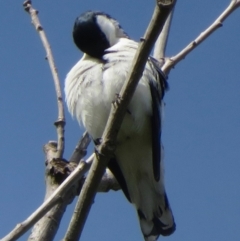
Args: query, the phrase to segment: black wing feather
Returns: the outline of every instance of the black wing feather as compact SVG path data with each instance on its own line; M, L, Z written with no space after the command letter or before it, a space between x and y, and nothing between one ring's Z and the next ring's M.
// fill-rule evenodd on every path
M149 57L149 64L152 69L153 73L155 73L155 80L149 80L149 83L152 100L152 115L151 119L152 129L152 152L153 170L154 176L156 181L159 181L160 177L160 173L161 151L161 113L160 108L161 101L165 93L165 90L169 89L168 88L168 84L166 80L166 78L164 74L161 70L160 65L158 61L152 57Z
M160 65L160 63L154 58L150 56L149 59L150 66L154 67L154 68L157 72L157 76L158 84L160 85L161 91L161 100L164 97L165 91L169 89L169 84L168 84L166 75L162 72Z
M128 190L126 182L121 170L115 158L111 158L110 161L109 161L107 166L113 174L117 180L123 191L123 192L130 203L131 201L130 196Z
M131 201L127 186L125 179L119 166L117 162L116 158L111 158L108 163L107 165L108 169L112 172L114 176L117 180L123 192L130 203L131 203ZM101 138L99 138L94 140L95 145L99 145L101 142Z
M152 115L151 119L152 133L152 154L153 170L154 176L156 181L159 181L160 177L160 171L161 151L161 119L159 107L160 99L159 93L157 89L152 81L149 82L149 83L151 95L152 97Z

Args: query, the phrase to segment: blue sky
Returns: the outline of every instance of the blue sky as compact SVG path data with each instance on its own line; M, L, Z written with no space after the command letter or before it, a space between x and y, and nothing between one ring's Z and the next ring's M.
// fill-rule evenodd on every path
M225 21L223 26L173 69L169 77L170 89L165 97L166 106L163 133L163 141L165 149L165 175L167 190L177 225L177 231L170 237L160 239L172 241L178 240L193 241L225 240L238 241L240 234L240 147L240 26L240 8ZM57 117L57 112L54 88L44 50L37 34L31 25L29 16L22 10L22 1L0 1L0 108L1 114L0 127L1 159L0 190L1 194L0 205L0 237L6 235L15 225L28 217L41 203L45 194L44 177L44 156L41 148L47 141L56 139L56 133L53 124ZM71 35L73 23L76 17L85 10L102 10L116 18L131 37L137 41L143 35L152 13L155 1L113 1L107 0L91 1L36 1L32 2L40 13L40 19L50 41L63 87L65 75L82 55L73 44ZM82 241L96 240L115 241L142 240L135 211L120 191L97 195L82 236ZM172 24L167 51L167 55L171 56L177 53L202 31L220 14L230 1L226 0L210 1L187 1L178 1ZM72 119L66 109L66 142L65 159L70 156L82 132L76 121ZM64 234L74 205L70 205L55 240L60 240ZM26 235L18 240L26 240Z

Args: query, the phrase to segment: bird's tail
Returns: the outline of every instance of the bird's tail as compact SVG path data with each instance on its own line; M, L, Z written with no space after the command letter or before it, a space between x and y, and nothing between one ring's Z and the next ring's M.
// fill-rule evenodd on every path
M174 219L171 208L169 204L168 199L166 193L163 193L165 194L158 196L155 200L149 201L151 200L146 200L145 206L139 207L137 211L140 223L141 229L145 239L145 241L156 241L157 239L160 235L165 236L171 235L174 231L175 231L176 227ZM149 203L153 204L149 206L146 205L149 205ZM149 209L151 208L152 210Z

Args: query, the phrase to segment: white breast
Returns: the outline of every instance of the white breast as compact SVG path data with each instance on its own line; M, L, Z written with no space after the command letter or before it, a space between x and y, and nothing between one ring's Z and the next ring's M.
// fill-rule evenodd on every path
M74 66L68 74L65 83L65 91L67 104L71 114L76 117L79 122L81 122L94 139L101 137L111 108L111 104L115 99L117 94L120 92L129 70L137 47L137 43L131 40L123 38L115 45L106 51L107 52L104 56L104 62L97 60L86 55ZM128 111L122 125L120 136L125 137L141 131L147 118L151 117L151 96L148 83L148 78L154 78L151 72L151 68L147 65L144 73L140 81L132 99L128 107Z

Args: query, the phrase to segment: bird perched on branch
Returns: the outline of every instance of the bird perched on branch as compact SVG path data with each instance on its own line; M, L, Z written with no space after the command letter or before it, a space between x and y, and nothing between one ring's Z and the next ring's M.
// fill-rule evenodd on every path
M142 76L128 107L117 138L117 146L113 158L109 161L108 166L118 181L126 197L136 208L142 232L146 241L154 241L161 235L166 236L172 234L175 230L175 224L174 219L167 196L164 185L163 159L161 141L161 121L162 101L167 85L164 74L160 70L157 60L149 56ZM87 130L95 142L101 138L109 115L112 102L121 89L132 64L134 56L138 47L138 43L130 39L116 20L104 13L100 12L88 11L79 16L76 20L73 29L73 38L76 45L84 54L80 61L75 64L66 77L65 86L66 101L69 111Z

